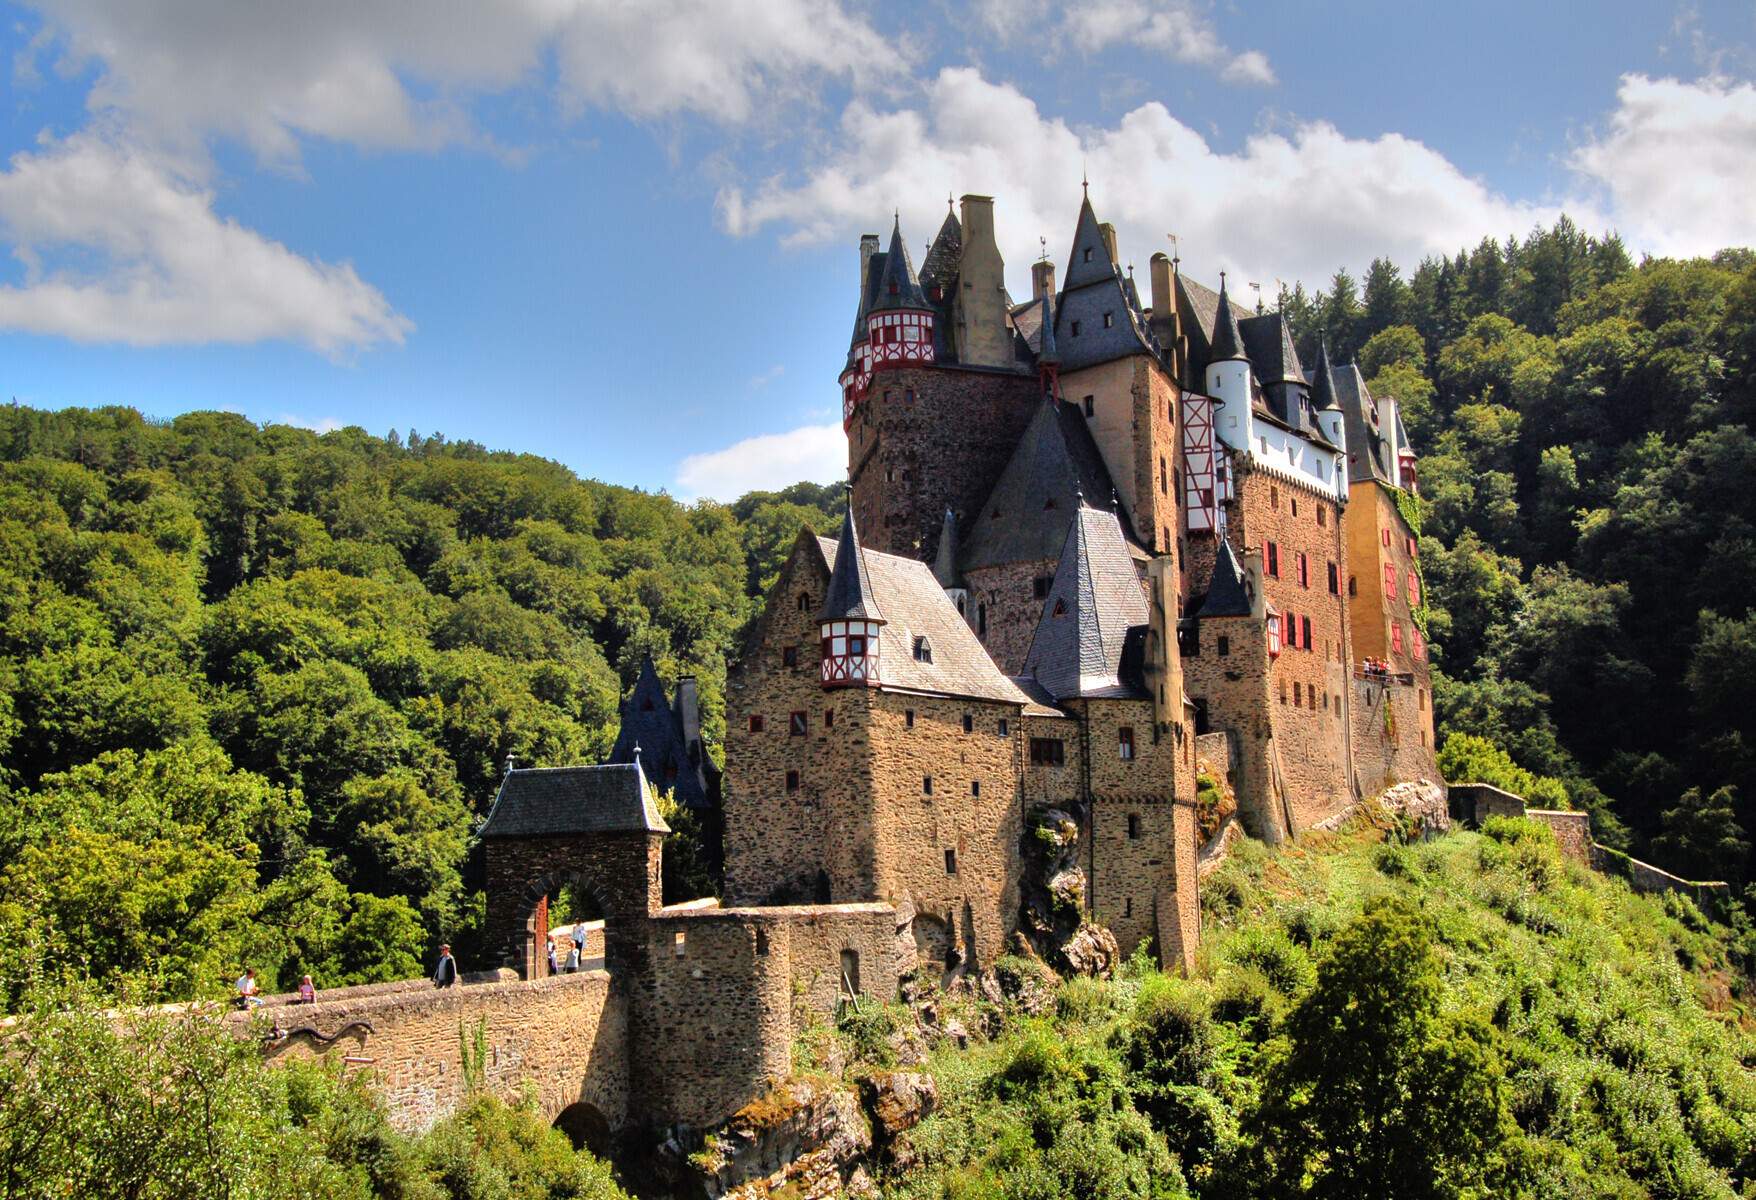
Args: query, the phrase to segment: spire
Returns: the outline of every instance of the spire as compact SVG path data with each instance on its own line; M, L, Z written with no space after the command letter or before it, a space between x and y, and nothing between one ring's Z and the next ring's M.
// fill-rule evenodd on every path
M1219 547L1208 592L1197 617L1247 616L1251 611L1251 606L1243 584L1243 571L1228 539L1222 536L1218 539Z
M1119 273L1110 253L1108 244L1088 196L1082 202L1076 226L1071 258L1063 286L1063 292L1091 283L1113 280Z
M1224 360L1244 358L1243 339L1227 294L1225 273L1221 271L1221 284L1215 322L1215 331L1209 359L1215 362Z
M872 621L882 621L859 542L851 502L846 511L838 542L835 561L824 602L819 614L819 621L854 619Z
M930 308L923 294L900 230L899 215L894 222L892 236L883 266L883 272L870 307L872 311L903 309L925 309Z
M1129 628L1149 624L1147 605L1116 514L1080 505L1066 533L1055 574L1025 662L1025 669L1059 701L1072 696L1115 693L1121 685L1122 661Z
M962 247L963 229L955 212L948 212L923 261L917 278L923 290L937 286L943 290L951 287L957 272Z
M950 590L963 586L957 568L958 551L954 511L948 507L944 514L941 534L936 551L933 567L934 577L943 589Z
M1319 357L1312 381L1311 404L1313 411L1339 410L1340 406L1336 395L1334 375L1327 349L1326 340L1320 340Z

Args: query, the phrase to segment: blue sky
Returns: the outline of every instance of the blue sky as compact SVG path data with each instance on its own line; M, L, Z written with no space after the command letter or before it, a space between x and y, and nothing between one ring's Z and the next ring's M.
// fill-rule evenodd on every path
M1141 265L1175 233L1186 270L1315 285L1382 252L1402 263L1547 221L1564 208L1592 230L1618 229L1636 251L1679 255L1756 242L1756 4L1235 4L1182 0L992 0L874 5L838 0L508 0L491 7L454 0L315 0L292 6L214 0L50 0L0 6L6 102L0 106L0 389L35 406L131 404L156 417L207 407L322 428L416 429L554 457L583 474L690 497L840 474L835 384L852 315L858 233L885 229L895 208L916 251L936 230L948 191L992 194L1014 294L1024 294L1040 237L1064 259L1085 169L1100 216L1118 223L1124 258Z

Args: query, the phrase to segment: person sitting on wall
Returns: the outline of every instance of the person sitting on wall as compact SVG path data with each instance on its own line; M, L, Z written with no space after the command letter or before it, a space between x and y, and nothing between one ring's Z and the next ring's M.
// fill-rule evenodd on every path
M449 944L440 944L440 954L432 980L437 988L446 988L456 984L458 976L457 968Z
M241 1009L258 1007L262 1004L254 968L247 968L245 972L236 982L236 1006Z
M297 1003L303 1005L310 1005L316 1003L314 983L311 976L307 974L302 977L298 990L298 998Z

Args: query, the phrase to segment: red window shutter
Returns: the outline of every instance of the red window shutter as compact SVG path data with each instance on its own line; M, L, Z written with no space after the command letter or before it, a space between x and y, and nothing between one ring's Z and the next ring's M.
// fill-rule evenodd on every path
M1386 564L1384 570L1385 586L1388 598L1394 598L1397 586L1397 572L1394 564Z
M1381 529L1381 542L1383 546L1387 548L1390 544L1390 532L1388 527Z
M1392 622L1392 646L1394 651L1400 653L1403 648L1403 642L1402 627L1400 622Z

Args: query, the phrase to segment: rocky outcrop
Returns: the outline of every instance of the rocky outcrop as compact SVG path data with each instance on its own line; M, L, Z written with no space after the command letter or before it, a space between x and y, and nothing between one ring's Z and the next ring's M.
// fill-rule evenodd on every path
M874 1149L888 1166L904 1170L913 1164L915 1155L907 1134L937 1107L938 1093L936 1081L929 1073L907 1071L892 1071L872 1074L861 1078L859 1086L864 1107L870 1118Z
M1379 803L1406 821L1413 836L1424 838L1436 836L1449 831L1451 827L1447 796L1444 787L1431 781L1420 780L1393 785L1380 795Z
M819 1078L794 1078L777 1085L766 1095L746 1106L704 1140L703 1148L689 1158L704 1195L712 1200L759 1200L786 1188L786 1195L808 1200L877 1194L862 1164L872 1147L872 1136L856 1096Z
M1082 821L1076 812L1052 806L1039 810L1031 816L1025 838L1022 929L1032 955L1063 975L1108 975L1121 959L1114 936L1086 919L1085 876L1079 865Z

